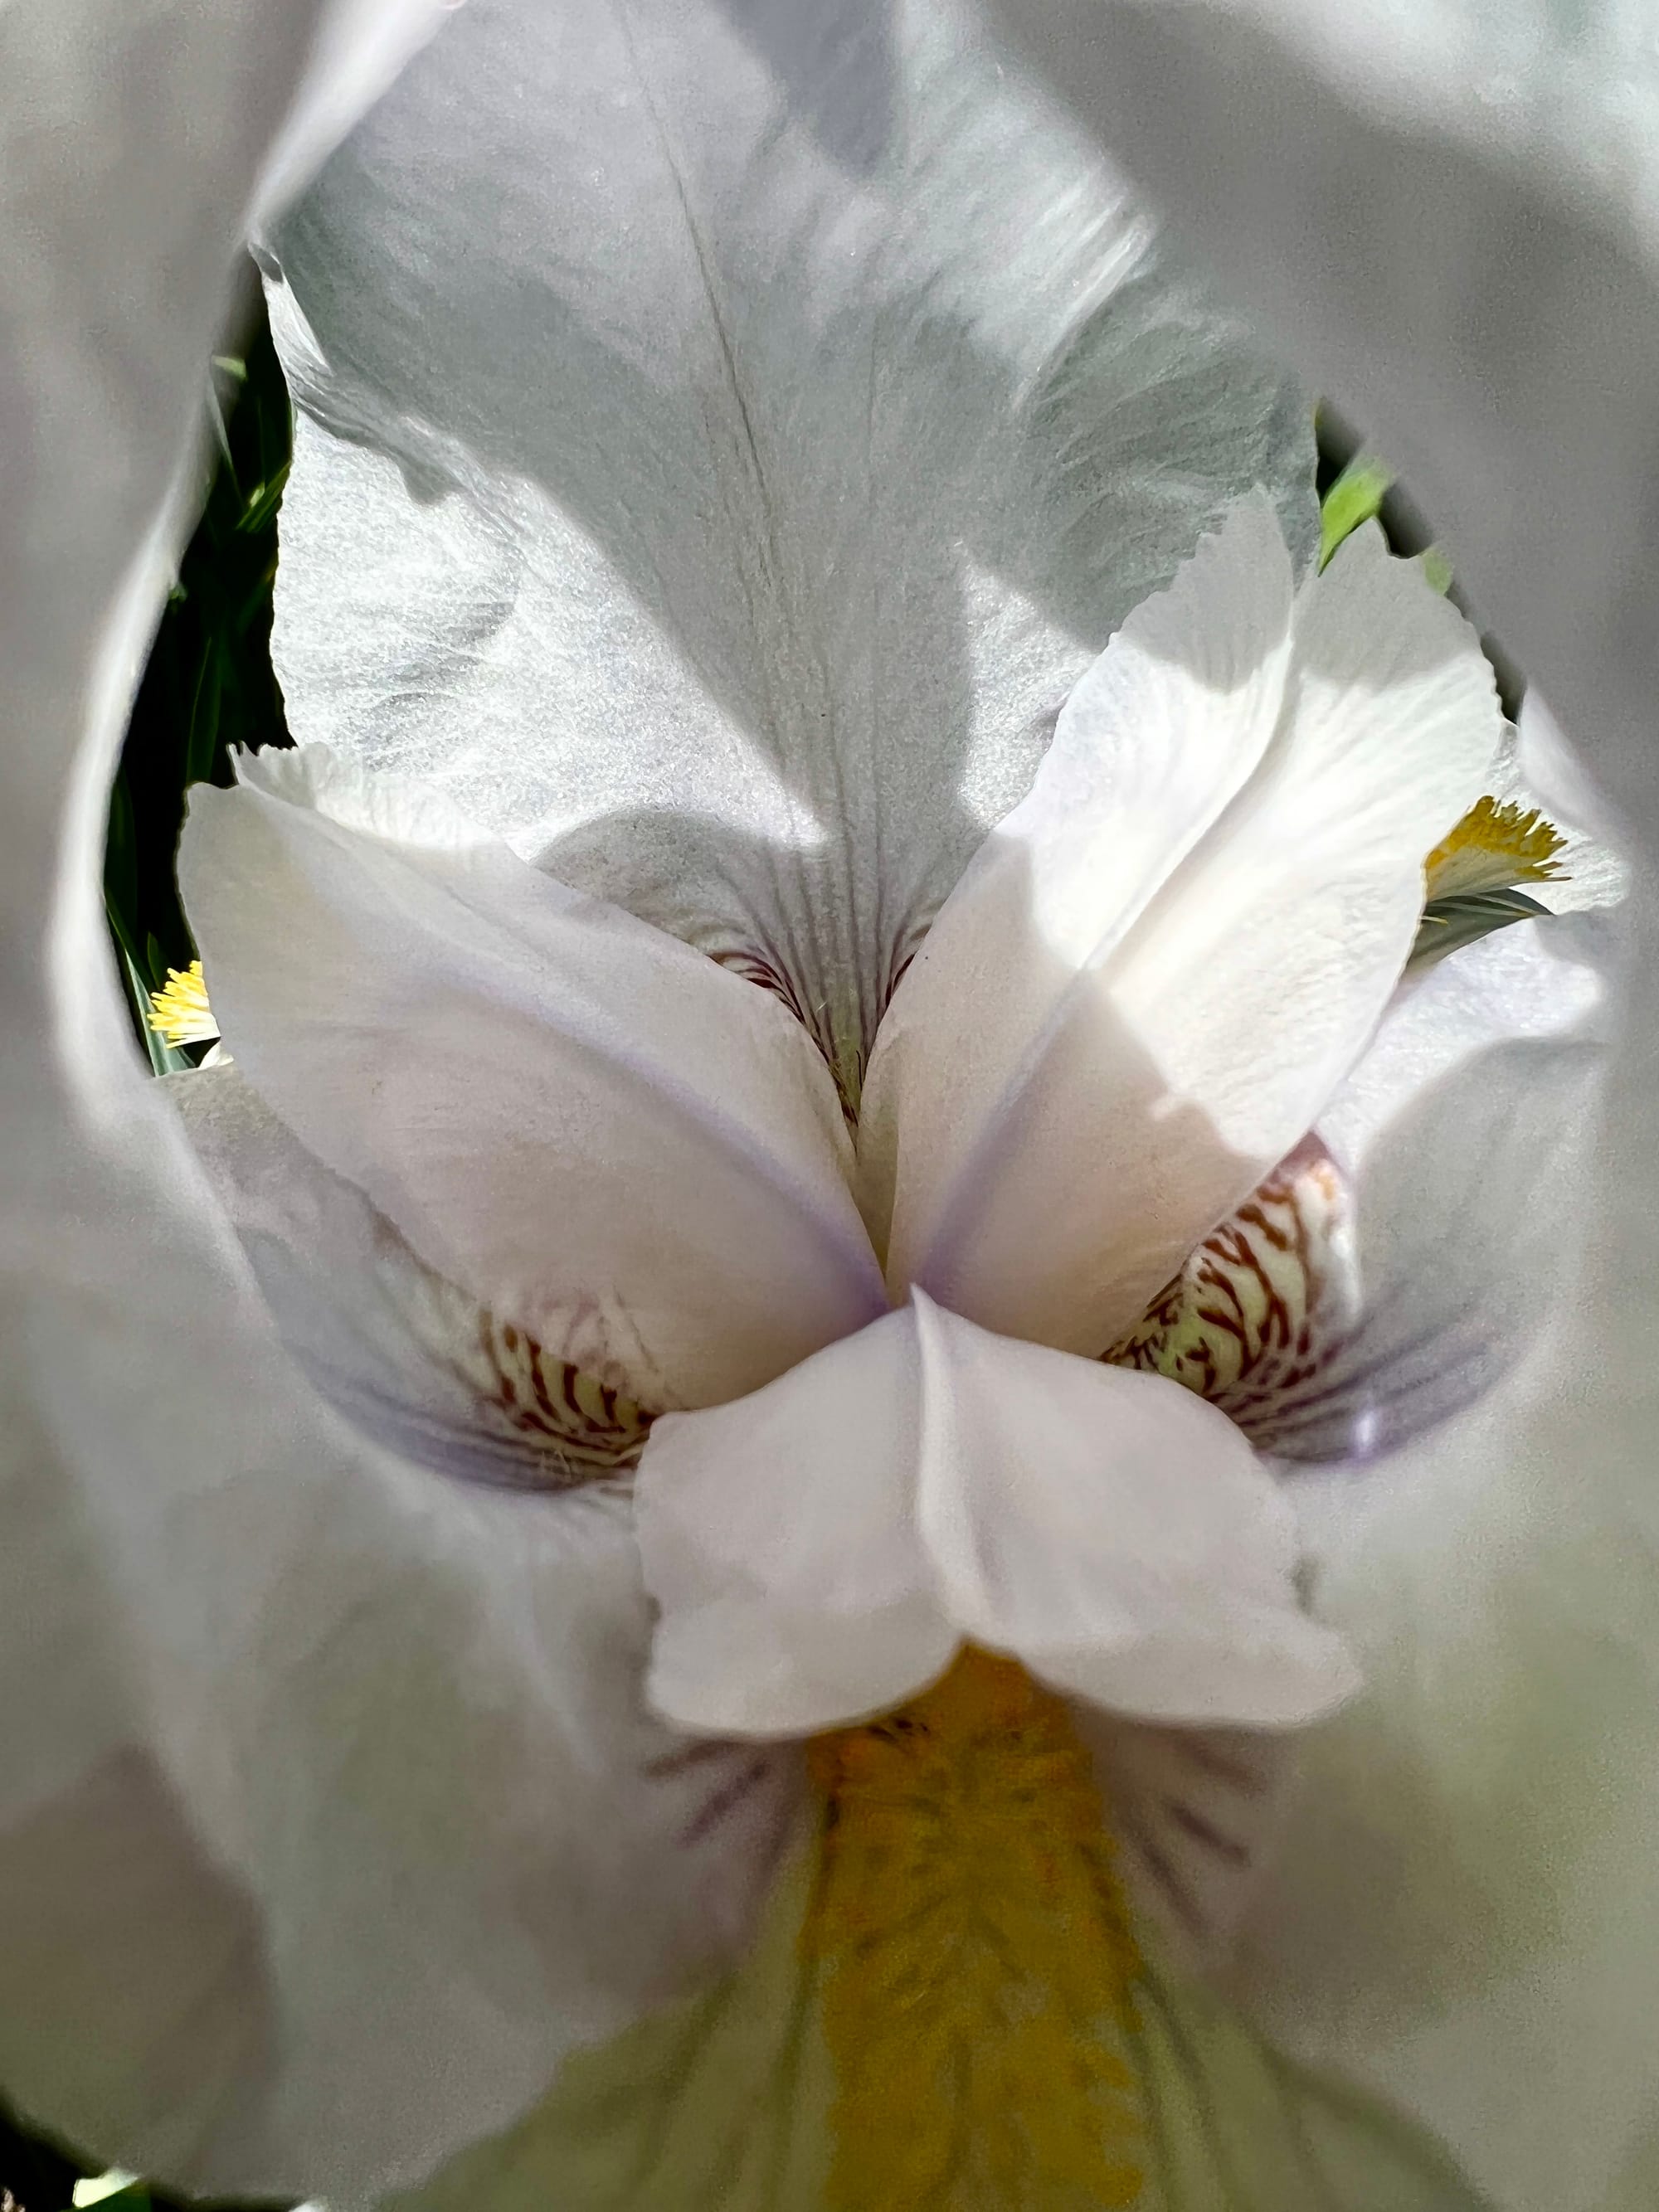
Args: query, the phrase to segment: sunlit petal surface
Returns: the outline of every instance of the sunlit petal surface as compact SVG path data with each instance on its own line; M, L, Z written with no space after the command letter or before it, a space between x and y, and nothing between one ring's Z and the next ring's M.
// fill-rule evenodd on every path
M1135 603L1167 579L1231 497L1264 483L1301 559L1315 543L1306 404L1153 256L1145 216L965 10L916 1L836 0L818 8L471 0L273 237L272 321L301 410L277 595L276 660L295 733L440 783L523 854L656 921L774 988L812 1030L854 1098L878 1017L919 933L989 825L1024 793L1071 684ZM809 49L799 77L776 74L797 38Z
M1490 671L1467 623L1368 526L1290 604L1290 568L1270 515L1248 503L1170 591L1136 613L1070 702L1032 793L987 842L905 978L878 1045L861 1149L894 1193L888 1273L992 1328L1091 1354L1111 1345L1200 1240L1299 1139L1363 1048L1396 985L1422 909L1422 860L1478 794L1502 727Z

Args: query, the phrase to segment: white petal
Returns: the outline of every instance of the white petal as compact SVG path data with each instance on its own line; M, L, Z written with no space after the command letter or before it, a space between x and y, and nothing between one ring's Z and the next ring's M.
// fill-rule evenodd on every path
M447 1486L356 1444L301 1393L234 1263L178 1210L152 1230L97 1239L95 1289L36 1273L31 1315L14 1336L29 1365L8 1468L4 1598L8 1767L0 1810L0 1948L12 1996L0 2045L8 2087L33 2113L130 2165L208 2192L374 2194L514 2116L570 2046L615 2031L740 1938L790 1816L789 1772L744 1754L693 1757L639 1706L647 1623L625 1511L597 1494L549 1502ZM100 1205L133 1198L132 1178L84 1152L76 1164ZM163 1120L136 1110L130 1120L188 1188L189 1170ZM216 1387L175 1372L182 1340Z
M453 1491L355 1440L296 1381L163 1097L137 1061L111 962L100 890L106 790L134 669L165 586L201 368L222 326L237 231L326 9L225 1L131 7L0 7L0 397L9 489L0 507L0 1105L7 1171L0 1255L0 1479L5 1531L0 1572L0 2081L34 2118L122 2165L209 2192L373 2196L521 2111L571 2039L606 2031L740 1926L786 1806L759 1782L723 1837L696 1826L721 1776L685 1748L645 1717L637 1699L645 1620L626 1527L591 1504L572 1519L537 1502Z
M267 155L258 192L258 217L267 222L309 183L329 154L381 95L461 0L336 0L319 13L299 99L281 135Z
M1297 1540L1293 1514L1232 1424L1176 1384L992 1334L918 1297L914 1309L921 1353L921 1428L918 1516L945 1610L965 1638L1020 1656L1043 1680L1111 1711L1159 1721L1295 1725L1334 1708L1358 1680L1338 1639L1304 1614L1295 1592Z
M361 772L307 749L248 763L241 791L196 793L179 871L220 1024L238 1065L309 1150L364 1191L428 1265L555 1350L597 1310L614 1334L616 1359L647 1403L714 1402L754 1387L883 1310L879 1276L844 1179L848 1141L828 1073L802 1030L773 1000L624 912L567 890L419 793L363 784Z
M1659 1948L1651 1872L1659 1821L1654 1497L1659 1127L1651 1056L1659 1029L1659 939L1651 909L1659 848L1659 624L1654 621L1659 313L1653 252L1659 196L1650 19L1644 8L1436 5L1334 11L1316 0L1182 9L1014 0L1018 13L1054 34L1055 80L1102 118L1273 332L1407 474L1483 617L1521 655L1593 774L1636 861L1627 1043L1616 1061L1583 1226L1590 1253L1534 1355L1485 1408L1410 1456L1421 1471L1373 1526L1332 1598L1364 1632L1380 1668L1375 1698L1333 1729L1261 1978L1282 2032L1406 2099L1448 2135L1495 2200L1516 2212L1633 2212L1659 2194L1659 2056L1650 2028Z
M1226 1419L1175 1385L989 1334L921 1297L743 1402L658 1421L641 1461L635 1492L646 1582L660 1608L650 1690L659 1708L688 1726L756 1735L803 1734L890 1706L938 1674L963 1638L1018 1656L1048 1681L1108 1708L1156 1719L1291 1725L1331 1709L1355 1680L1339 1643L1303 1613L1295 1592L1296 1532L1291 1510Z
M1169 575L1231 495L1267 483L1305 555L1310 515L1307 407L1150 256L1146 220L975 21L947 9L852 0L816 15L810 90L793 101L764 64L791 11L659 0L630 7L471 0L279 231L271 315L302 417L283 516L276 654L295 732L445 784L521 852L717 951L767 963L827 1044L852 1088L894 974L985 829L1025 789L1067 687L1129 609Z
M1476 1398L1523 1353L1571 1277L1595 1103L1605 1073L1617 926L1606 915L1545 918L1506 928L1407 978L1373 1042L1313 1133L1190 1257L1110 1358L1170 1376L1221 1407L1261 1450L1294 1462L1355 1462L1389 1452Z
M1301 1382L1260 1402L1250 1426L1260 1448L1291 1459L1316 1461L1384 1453L1473 1401L1521 1356L1572 1279L1594 1118L1606 1069L1613 932L1589 915L1517 924L1449 957L1404 992L1346 1085L1320 1120L1319 1133L1347 1186L1358 1309Z
M202 1069L168 1079L164 1086L246 1253L287 1348L320 1393L362 1428L402 1455L446 1474L526 1488L557 1488L612 1474L636 1459L650 1412L629 1401L627 1378L612 1364L597 1321L552 1355L506 1315L494 1315L422 1262L366 1197L308 1153L252 1091L238 1066Z
M1626 896L1631 872L1619 848L1623 841L1605 799L1596 793L1538 693L1529 690L1521 703L1516 732L1494 792L1498 797L1541 807L1565 840L1556 856L1561 876L1535 889L1535 894L1552 912L1567 912L1614 904Z
M637 1522L646 1583L660 1610L648 1686L655 1706L688 1727L735 1733L800 1736L890 1705L944 1670L959 1639L939 1608L915 1517L919 1367L914 1321L908 1311L889 1316L741 1402L657 1421L635 1484Z
M1123 1720L1079 1704L1073 1722L1091 1752L1106 1802L1108 1826L1117 1846L1117 1868L1135 1908L1154 1936L1160 1956L1187 1968L1212 1972L1228 1958L1241 1920L1260 1891L1300 1776L1300 1738L1279 1731L1148 1725Z
M1246 508L1170 596L1123 630L1079 694L1076 726L949 902L894 1001L869 1075L871 1149L897 1164L888 1280L922 1282L940 1300L999 1330L1094 1354L1130 1325L1200 1239L1300 1138L1363 1046L1395 983L1418 925L1424 855L1475 794L1501 726L1490 673L1468 625L1370 530L1359 534L1294 603L1289 665L1283 674L1285 560L1264 545L1265 518ZM1182 732L1182 752L1164 783L1171 726ZM1128 769L1144 745L1153 764Z
M997 1170L978 1152L1012 1072L1039 1052L1065 981L1120 939L1258 764L1280 714L1289 651L1293 580L1289 556L1266 501L1242 501L1169 588L1138 608L1067 699L1033 793L988 839L936 920L884 1021L865 1086L858 1141L866 1218L890 1235L891 1279L902 1285L915 1273L955 1183Z

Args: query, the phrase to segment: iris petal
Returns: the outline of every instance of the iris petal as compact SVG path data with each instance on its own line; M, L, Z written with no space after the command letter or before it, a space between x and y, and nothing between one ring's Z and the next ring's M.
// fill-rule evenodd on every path
M273 238L272 320L301 413L277 586L276 659L294 728L371 764L437 781L526 856L730 960L779 977L853 1097L892 981L970 853L1029 784L1068 687L1132 606L1166 579L1231 496L1266 483L1303 558L1315 535L1306 407L1152 251L1146 218L982 28L951 8L844 0L811 14L805 94L794 100L766 62L808 31L787 8L471 0Z

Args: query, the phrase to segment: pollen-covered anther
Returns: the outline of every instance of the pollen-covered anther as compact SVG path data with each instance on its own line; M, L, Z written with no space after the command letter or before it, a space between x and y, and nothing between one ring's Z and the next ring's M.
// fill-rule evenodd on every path
M190 1043L211 1043L217 1041L221 1033L210 1006L200 959L192 961L186 970L168 969L166 985L149 994L149 1026L174 1049Z
M1482 796L1425 860L1425 900L1429 902L1561 878L1565 872L1555 859L1566 839L1537 809Z

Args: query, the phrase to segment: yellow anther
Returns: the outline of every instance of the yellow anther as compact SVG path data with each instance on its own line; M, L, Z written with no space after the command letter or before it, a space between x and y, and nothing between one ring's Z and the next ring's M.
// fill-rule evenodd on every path
M221 1036L210 1006L200 960L194 960L185 972L169 968L166 986L149 994L149 1026L174 1048L191 1043L212 1043Z
M1480 799L1428 857L1425 864L1426 900L1511 888L1523 883L1544 881L1564 874L1553 858L1566 841L1538 810L1487 796Z

